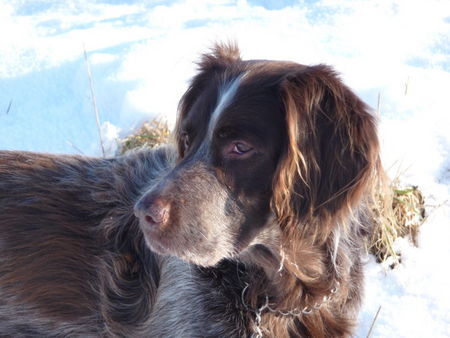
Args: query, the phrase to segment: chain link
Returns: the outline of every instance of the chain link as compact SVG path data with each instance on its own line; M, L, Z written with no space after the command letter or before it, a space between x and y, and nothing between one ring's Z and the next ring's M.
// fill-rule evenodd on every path
M249 286L247 283L244 288L241 295L241 299L242 303L247 311L254 313L255 317L254 333L250 336L253 338L263 338L263 335L261 327L262 313L266 310L272 313L284 316L293 316L295 317L303 315L308 315L318 310L325 304L330 301L337 292L340 285L338 281L336 281L335 286L331 289L329 294L323 297L322 302L316 303L311 307L306 305L303 309L297 308L290 310L281 310L273 309L270 305L268 296L266 295L266 303L256 310L251 308L246 304L245 299L245 293Z

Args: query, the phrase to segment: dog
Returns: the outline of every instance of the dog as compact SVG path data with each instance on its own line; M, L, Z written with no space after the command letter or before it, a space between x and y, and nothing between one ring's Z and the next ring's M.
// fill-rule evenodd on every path
M372 227L370 206L374 185L381 171L376 121L370 110L339 78L332 68L326 65L306 66L292 62L242 59L237 46L218 44L198 62L198 71L181 99L175 131L175 147L136 151L121 157L106 159L0 151L0 331L3 336L171 337L346 337L352 334L363 293L363 266L364 242Z

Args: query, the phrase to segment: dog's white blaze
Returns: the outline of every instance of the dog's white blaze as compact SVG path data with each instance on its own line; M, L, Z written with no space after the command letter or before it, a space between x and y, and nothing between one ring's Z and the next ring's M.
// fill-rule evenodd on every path
M232 81L224 85L220 90L219 95L220 95L217 106L215 108L211 116L208 126L208 130L207 137L209 141L212 139L213 133L218 120L223 112L229 105L232 101L234 97L241 82L242 75Z

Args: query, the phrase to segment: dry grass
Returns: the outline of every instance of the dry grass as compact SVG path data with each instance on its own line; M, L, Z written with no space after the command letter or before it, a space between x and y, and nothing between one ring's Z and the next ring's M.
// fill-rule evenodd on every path
M426 217L425 213L424 198L420 190L415 186L401 186L399 178L395 178L387 187L379 188L376 194L375 201L373 208L376 227L369 244L369 251L374 254L379 262L384 262L389 259L392 267L401 262L401 255L395 250L394 243L397 238L401 237L408 238L414 245L418 246L418 237L419 229Z
M145 122L138 130L138 131L131 135L120 141L119 152L121 155L129 150L142 147L148 147L152 148L160 144L169 142L170 131L167 122L157 119L156 119L149 122Z

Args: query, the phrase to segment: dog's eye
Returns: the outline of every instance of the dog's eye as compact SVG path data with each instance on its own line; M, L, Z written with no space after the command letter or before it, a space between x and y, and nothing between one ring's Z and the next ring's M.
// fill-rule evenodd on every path
M231 152L234 155L242 155L250 153L253 149L254 148L250 145L244 142L240 142L242 141L233 143L232 149Z

